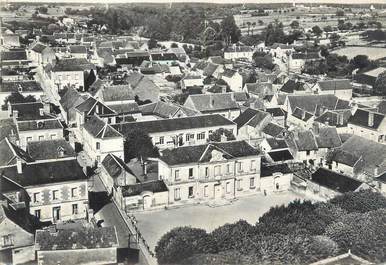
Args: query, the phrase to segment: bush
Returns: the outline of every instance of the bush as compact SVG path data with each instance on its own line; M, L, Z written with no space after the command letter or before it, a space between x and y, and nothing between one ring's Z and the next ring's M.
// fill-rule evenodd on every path
M191 256L195 254L204 253L214 253L216 249L210 236L202 229L187 227L182 227L173 229L164 235L159 241L155 249L157 259L160 264L165 264L178 262Z
M379 193L373 192L369 190L364 190L357 192L349 192L342 195L336 197L330 200L330 203L339 207L345 210L349 213L356 212L363 213L384 208L386 208L386 198Z

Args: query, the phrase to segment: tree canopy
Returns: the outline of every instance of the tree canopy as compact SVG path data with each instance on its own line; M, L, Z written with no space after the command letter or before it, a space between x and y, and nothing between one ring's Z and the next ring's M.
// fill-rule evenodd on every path
M125 162L127 162L134 158L143 159L150 157L158 157L159 155L158 148L154 146L151 139L148 134L139 129L135 129L130 131L125 140L124 145L124 152Z
M222 128L216 130L209 135L209 141L217 142L221 142L221 138L224 137L225 137L227 142L228 141L236 140L236 139L233 133L230 131L226 129Z
M326 202L295 201L286 206L278 206L271 209L259 218L258 222L254 225L242 220L232 224L224 224L208 234L205 230L187 227L176 228L164 235L160 240L156 248L156 255L160 264L240 264L244 265L257 264L308 264L329 257L345 253L350 250L356 255L375 263L386 262L386 246L384 242L386 235L386 199L380 193L368 191L351 192L338 196L331 200Z
M35 97L31 95L25 96L18 92L13 92L7 97L6 97L2 106L3 111L8 109L8 103L14 104L15 103L21 103L36 102L36 101Z

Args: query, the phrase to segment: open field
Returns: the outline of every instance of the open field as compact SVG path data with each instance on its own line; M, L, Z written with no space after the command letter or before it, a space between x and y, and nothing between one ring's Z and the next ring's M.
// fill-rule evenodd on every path
M137 225L141 233L151 249L154 249L159 239L167 232L176 227L183 226L188 226L206 229L209 232L226 223L233 223L241 219L245 220L252 224L256 223L259 217L269 210L272 206L287 204L296 199L304 199L304 196L291 192L284 192L266 196L259 194L252 196L238 199L231 204L213 208L206 205L200 205L186 206L180 208L158 211L138 213L134 215L138 221Z
M357 55L366 55L368 56L370 60L375 60L386 57L386 48L368 47L344 47L346 48L339 49L332 52L341 56L344 55L348 57L348 59L351 59Z

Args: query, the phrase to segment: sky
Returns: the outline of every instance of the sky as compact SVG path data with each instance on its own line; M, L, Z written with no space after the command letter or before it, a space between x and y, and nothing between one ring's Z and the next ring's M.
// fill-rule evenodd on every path
M189 0L191 1L183 0L140 0L142 1L134 0L10 0L0 0L0 4L6 2L10 3L13 2L56 2L67 3L71 2L84 3L122 3L141 2L152 3L150 2L159 3L182 2L199 2L222 3L292 3L292 0ZM362 4L386 4L386 0L297 0L294 2L301 3L332 3L336 4L339 3Z

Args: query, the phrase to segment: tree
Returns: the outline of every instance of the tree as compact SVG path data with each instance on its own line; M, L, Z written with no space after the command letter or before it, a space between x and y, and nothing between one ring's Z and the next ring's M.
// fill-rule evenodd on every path
M157 40L153 38L150 38L148 42L148 48L151 49L157 48Z
M47 7L43 6L42 6L38 8L38 12L41 14L47 14L48 10Z
M134 129L127 134L124 145L124 150L125 162L127 162L134 158L143 159L150 157L158 157L159 155L158 148L154 146L151 139L148 134L143 131L139 129Z
M202 253L216 253L216 248L215 243L205 230L196 228L186 227L181 227L179 228L175 228L170 231L163 236L159 240L155 249L156 256L159 264L166 264L175 263L185 259L195 254Z
M209 135L209 141L214 142L221 142L222 140L222 136L226 137L226 141L229 141L236 140L236 139L233 133L230 131L226 129L222 128L216 130Z
M238 28L232 15L226 17L221 21L220 28L221 26L221 31L226 43L234 43L238 42L241 36L241 32L239 28Z
M327 26L326 26L323 28L324 32L328 33L333 31L333 28L329 25Z
M354 69L358 68L361 69L368 67L370 65L370 61L367 55L357 55L352 59L350 63L353 65Z
M23 103L32 102L36 102L36 101L35 97L31 95L25 96L21 94L18 92L12 92L9 96L5 98L4 103L2 106L3 111L4 110L8 110L8 103L12 104L17 103Z
M349 213L354 212L364 213L369 211L381 209L386 207L386 198L379 193L368 190L364 190L357 192L349 192L342 195L336 197L330 200L330 203L339 207L345 210ZM382 73L386 77L386 72Z
M255 66L260 68L265 69L271 70L274 68L275 64L274 64L271 56L262 52L255 52L253 55L253 61Z
M322 35L323 31L318 25L314 25L316 26L312 27L312 31L316 36L320 37Z
M267 45L271 45L274 43L285 43L286 38L285 34L283 30L283 24L277 20L273 21L275 22L269 24L266 28L263 34L265 37L265 44Z
M386 95L386 71L385 71L380 74L379 74L377 78L374 86L375 92L381 95Z
M298 21L296 20L295 20L291 22L290 27L293 29L298 29L300 25Z
M176 43L172 43L171 46L171 48L178 48L178 44Z
M341 17L345 15L344 11L343 10L339 10L336 12L336 16Z

